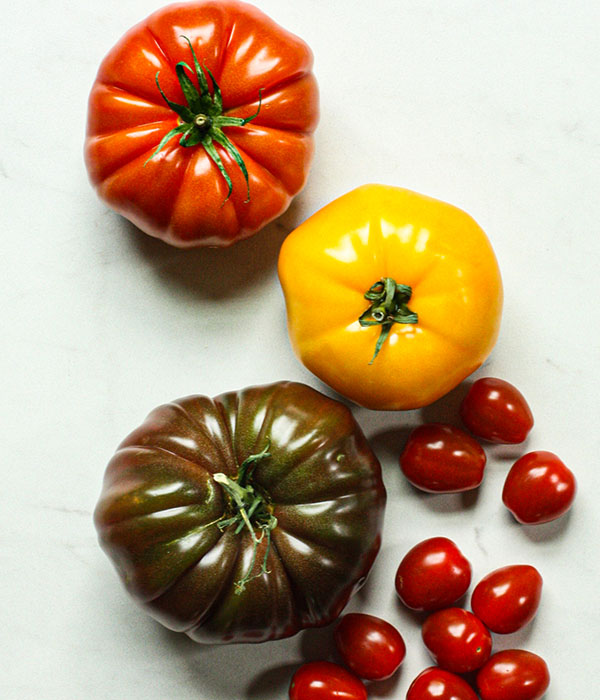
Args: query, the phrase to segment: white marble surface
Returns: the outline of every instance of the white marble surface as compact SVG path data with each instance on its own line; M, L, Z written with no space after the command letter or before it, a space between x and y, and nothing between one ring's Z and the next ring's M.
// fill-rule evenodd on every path
M259 0L260 7L311 44L322 95L322 120L317 135L317 155L307 188L285 216L255 238L227 251L180 252L146 237L102 205L88 185L81 157L87 95L101 57L128 27L160 5L156 0L104 0L98 3L32 0L28 3L4 3L0 175L3 208L2 261L2 449L0 505L0 646L3 662L0 695L5 700L85 698L118 699L272 700L286 697L289 675L301 661L328 653L329 630L314 631L267 646L204 648L161 628L129 602L109 562L97 546L91 517L106 462L117 444L157 403L193 392L210 394L287 377L321 387L293 357L285 331L283 301L274 268L284 234L322 205L358 184L373 181L405 186L454 203L472 214L491 236L502 270L507 295L500 342L482 373L511 379L528 396L537 421L526 448L555 450L577 474L580 494L569 517L537 529L517 526L501 505L500 492L507 467L521 449L490 449L486 482L475 497L434 497L417 494L401 477L395 460L408 428L423 419L453 417L456 394L422 412L381 414L357 409L356 415L382 461L389 498L382 549L367 586L349 607L386 617L402 631L409 651L402 670L393 681L371 686L370 698L403 698L411 679L428 663L415 618L396 605L392 577L403 553L423 537L443 534L455 539L472 562L476 578L501 565L525 561L538 567L545 579L543 602L536 623L516 635L497 640L497 647L523 646L544 656L554 677L546 699L597 698L597 650L600 645L598 475L599 318L598 301L600 110L598 93L600 12L596 0L377 0L367 3L354 0Z

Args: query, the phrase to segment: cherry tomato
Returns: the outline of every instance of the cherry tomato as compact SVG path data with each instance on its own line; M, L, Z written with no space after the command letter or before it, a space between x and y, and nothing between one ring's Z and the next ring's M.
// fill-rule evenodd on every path
M406 700L477 700L477 696L471 687L461 677L437 667L432 667L423 671L414 680L409 688L406 696Z
M516 444L523 442L532 428L534 423L533 415L523 395L511 384L503 380L495 378L483 378L476 381L471 387L461 404L460 413L463 422L472 433L491 442L498 443Z
M455 673L467 673L481 667L489 658L492 646L491 635L481 621L471 613L463 609L454 607L439 611L431 615L424 623L422 629L422 638L433 659L440 667Z
M393 675L403 661L406 651L404 642L399 632L390 623L375 616L359 613L352 613L344 616L336 628L334 636L338 650L344 661L353 672L362 678L370 680L383 680Z
M476 585L471 598L471 606L474 613L492 632L503 634L511 633L520 629L530 622L536 614L541 596L543 580L537 569L528 565L513 565L497 569L486 576Z
M534 451L524 455L514 463L507 476L503 490L502 498L505 505L519 522L526 524L536 524L548 522L561 516L571 507L576 491L576 481L574 475L555 454L545 451Z
M435 537L423 541L413 547L401 561L396 574L395 585L398 596L407 607L420 611L429 611L447 607L457 601L468 589L471 579L471 566L453 541L443 537Z
M485 452L478 442L461 429L445 424L433 423L420 426L411 433L400 459L401 469L408 480L415 486L425 491L442 493L459 492L475 488L481 484L486 459Z
M291 681L289 691L289 700L367 700L367 692L363 683L354 675L337 664L324 661L306 663L296 671Z
M477 676L477 684L482 700L540 700L549 686L550 678L547 666L543 659L535 654L522 650L506 650L495 653L481 669Z

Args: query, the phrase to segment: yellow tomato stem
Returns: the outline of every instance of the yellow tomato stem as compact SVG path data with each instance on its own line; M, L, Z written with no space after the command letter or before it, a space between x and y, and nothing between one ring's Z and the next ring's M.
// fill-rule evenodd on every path
M387 277L379 280L371 286L364 296L366 300L372 302L358 319L361 326L366 327L377 325L381 325L381 331L376 344L374 354L369 363L373 363L386 340L394 323L413 324L418 323L418 315L409 309L407 305L412 295L412 287L396 283L394 279Z

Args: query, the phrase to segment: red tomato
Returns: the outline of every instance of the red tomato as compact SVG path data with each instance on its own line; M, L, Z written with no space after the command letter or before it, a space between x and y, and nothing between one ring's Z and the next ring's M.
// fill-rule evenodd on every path
M453 426L439 423L421 425L411 433L400 459L401 469L408 480L415 486L425 491L442 493L459 492L475 488L481 484L486 458L485 453L479 443L462 430Z
M291 681L289 691L289 700L367 700L367 692L363 683L355 676L337 664L324 661L306 663L296 671Z
M405 700L477 700L477 696L471 687L461 677L437 667L432 667L425 670L415 678L408 690Z
M342 618L335 631L335 640L338 650L344 661L355 674L365 679L372 680L383 680L394 674L404 659L406 648L400 633L389 623L375 616L359 613L349 613Z
M527 565L513 565L497 569L486 576L476 585L471 598L471 606L474 613L492 632L503 634L511 633L520 629L533 619L537 611L542 591L542 578L539 573L534 567Z
M574 475L555 454L545 451L534 451L524 455L514 463L507 476L503 490L502 498L505 505L519 522L526 524L536 524L543 523L556 519L568 511L572 504L576 493L576 481Z
M433 659L440 667L455 673L467 673L481 667L489 658L492 646L491 635L481 621L471 613L461 608L449 608L432 614L424 623L422 629L422 638Z
M521 650L507 650L498 652L492 656L479 672L477 676L477 684L482 700L540 700L549 686L550 678L547 666L542 658L530 652Z
M463 400L460 409L460 415L465 425L473 434L492 442L514 444L523 442L532 428L534 423L533 415L523 395L511 384L503 380L495 378L481 378L474 383Z
M318 90L312 71L312 53L305 43L250 5L234 0L197 0L163 7L129 30L107 55L100 67L89 98L85 160L90 178L104 202L144 231L179 247L227 245L254 233L285 210L296 193L304 186L313 153L313 132L318 122Z
M435 537L423 541L412 548L401 561L396 574L395 583L397 594L405 605L413 610L428 611L439 609L453 604L467 591L471 580L471 566L453 541L443 537Z

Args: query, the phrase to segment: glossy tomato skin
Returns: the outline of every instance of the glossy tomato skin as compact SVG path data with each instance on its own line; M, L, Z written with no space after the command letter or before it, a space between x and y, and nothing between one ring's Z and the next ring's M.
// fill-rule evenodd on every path
M209 643L258 642L290 636L303 628L324 625L337 618L351 595L363 584L379 548L385 495L379 464L348 408L305 385L292 382L281 382L226 393L216 397L190 396L159 407L123 441L107 467L102 491L94 516L102 548L112 560L128 591L151 615L171 630L186 632L195 641ZM217 477L236 479L247 458L268 449L268 455L254 463L249 482L266 503L265 509L276 518L276 525L255 549L249 530L226 522L233 513L232 500ZM250 573L252 577L240 591L239 584Z
M551 521L561 516L570 509L576 494L576 480L570 469L553 453L546 451L534 451L524 455L515 462L508 473L503 489L502 498L504 504L518 521L524 524L538 524Z
M478 379L473 384L462 402L460 409L461 419L465 425L474 435L494 443L517 444L524 441L532 428L534 424L533 414L525 398L517 388L505 380L490 377Z
M357 404L376 410L405 410L425 406L440 398L481 365L494 346L499 331L503 298L500 272L491 244L482 229L465 212L444 202L400 188L373 184L359 187L323 207L288 235L280 250L278 271L286 302L288 329L293 349L304 365L325 383ZM418 317L416 322L393 323L376 357L374 355L383 325L362 325L359 320L371 307L364 295L385 278L411 289L407 308Z
M336 628L334 635L337 648L346 665L359 677L369 680L382 680L390 677L397 671L405 656L406 648L402 637L395 627L383 619L371 615L360 613L351 613L343 616Z
M477 686L482 700L540 700L549 686L550 680L548 668L543 659L537 655L523 650L506 650L495 653L481 669L477 676Z
M423 541L414 546L403 558L398 568L395 579L396 592L403 603L408 607L417 611L430 611L450 606L466 593L471 581L471 566L453 541L443 537L435 537Z
M492 642L490 633L480 620L471 613L461 608L449 608L432 614L424 623L422 629L422 638L434 661L441 667L454 673L468 673L481 667L489 658L492 646Z
M460 677L452 673L438 667L430 667L419 674L412 683L407 692L406 700L477 700L477 696L471 687Z
M324 661L306 663L296 671L291 681L289 691L289 700L367 700L367 692L363 683L355 676L337 664Z
M486 459L485 452L478 442L461 429L445 424L433 423L419 426L411 434L400 458L401 469L406 477L414 486L425 491L436 493L462 492L478 487L482 481Z
M479 582L473 591L471 598L471 606L474 614L493 632L501 634L512 633L520 629L530 622L536 614L541 597L543 581L537 569L529 565L512 565L497 569L486 576Z
M287 208L293 196L304 187L315 147L312 134L318 122L318 88L312 72L312 52L302 40L285 30L253 6L236 0L196 0L167 6L155 12L128 31L103 60L89 96L85 159L90 180L105 203L145 232L178 247L227 246L258 231ZM249 173L250 201L241 169L220 145L215 145L234 186L227 202L227 183L202 146L182 147L177 137L171 139L159 154L148 160L164 136L178 124L178 117L163 100L154 79L158 70L162 90L174 103L187 104L174 70L178 61L193 65L189 47L182 35L190 39L201 65L213 73L222 92L224 116L245 118L256 112L261 91L262 105L258 116L244 126L223 127L224 132L241 154Z

